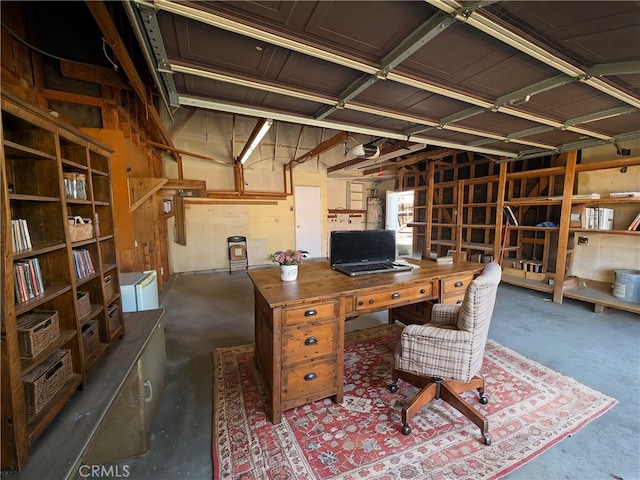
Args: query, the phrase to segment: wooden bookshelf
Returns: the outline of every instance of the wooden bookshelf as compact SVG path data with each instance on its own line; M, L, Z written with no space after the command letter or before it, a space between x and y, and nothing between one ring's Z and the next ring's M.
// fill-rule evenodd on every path
M73 395L82 394L76 390L90 382L90 370L113 342L125 335L121 314L111 319L106 312L115 306L121 311L109 170L110 149L40 109L2 92L2 136L0 177L2 189L2 279L3 283L1 380L2 384L2 471L13 471L22 469L29 460L31 448ZM52 387L52 395L35 414L26 414L23 376L37 370L58 349L70 351L71 375ZM33 358L25 358L20 349L19 319L21 315L40 310L57 312L60 333L47 339L46 347ZM37 258L44 289L26 300L15 293L14 262ZM25 219L28 226L31 248L15 251L12 244L11 219ZM83 346L82 326L88 322L96 322L99 339L98 347L86 358ZM93 227L86 229L83 238L71 237L70 217L80 216L92 222ZM87 292L90 305L84 313L77 302L78 292ZM74 254L81 256L84 267L93 266L82 275L76 273ZM104 283L107 276L111 279L109 293ZM73 193L69 190L72 178L76 189Z

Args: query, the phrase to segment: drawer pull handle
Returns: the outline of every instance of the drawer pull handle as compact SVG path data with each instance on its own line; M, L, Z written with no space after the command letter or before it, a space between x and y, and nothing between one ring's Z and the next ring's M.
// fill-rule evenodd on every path
M400 293L396 293L398 292L391 294L391 299L396 299L400 298Z
M424 294L426 292L425 289L421 289L420 292L420 294Z
M314 345L318 343L318 341L316 337L315 336L311 336L306 339L304 343L307 346Z
M314 372L309 372L304 376L304 380L307 381L311 381L316 379L317 378L317 374Z
M144 383L145 388L148 393L149 394L145 396L145 402L150 402L153 398L153 389L152 384L150 380L146 380Z
M371 304L372 304L376 301L372 298L370 299L369 299L368 303Z
M457 281L454 285L454 287L461 287L463 286L463 282L461 281Z
M361 299L358 303L358 305L362 306L364 303Z
M305 310L304 316L307 317L313 316L317 315L317 311L314 309L310 309L306 311Z

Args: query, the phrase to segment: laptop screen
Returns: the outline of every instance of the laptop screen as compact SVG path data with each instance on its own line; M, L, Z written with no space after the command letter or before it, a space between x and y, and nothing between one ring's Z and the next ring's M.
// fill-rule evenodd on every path
M330 266L342 264L370 262L395 261L396 247L395 231L391 230L366 230L364 231L335 231L331 232L330 241Z

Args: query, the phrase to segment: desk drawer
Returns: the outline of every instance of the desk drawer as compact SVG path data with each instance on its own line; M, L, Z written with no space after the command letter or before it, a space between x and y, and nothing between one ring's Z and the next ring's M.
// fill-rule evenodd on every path
M441 280L441 303L454 304L463 300L467 289L474 277L473 274L467 274L446 278Z
M372 293L364 295L357 295L355 303L356 311L375 309L380 309L384 307L390 307L408 302L414 302L420 300L424 300L432 298L434 289L432 283L428 283L423 285L400 288L394 290L388 289L378 293Z
M287 408L294 404L304 404L317 399L325 397L336 393L337 387L337 362L335 356L318 362L307 362L303 364L292 368L284 369L282 375L282 401L283 405L288 404ZM338 380L342 382L342 377Z
M302 360L316 358L325 355L332 354L336 349L337 333L338 329L335 321L326 323L307 325L301 325L297 328L283 331L282 340L282 364L288 364Z
M325 303L321 303L311 304L301 307L290 308L283 310L283 324L284 326L297 324L303 322L308 322L337 317L338 313L337 302L329 302Z

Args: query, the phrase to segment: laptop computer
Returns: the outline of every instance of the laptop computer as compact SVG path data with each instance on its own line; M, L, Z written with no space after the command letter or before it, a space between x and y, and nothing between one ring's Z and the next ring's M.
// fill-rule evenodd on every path
M361 230L356 231L332 231L330 237L330 267L346 275L352 276L381 273L390 273L411 270L411 265L396 263L396 243L395 232L391 230Z

